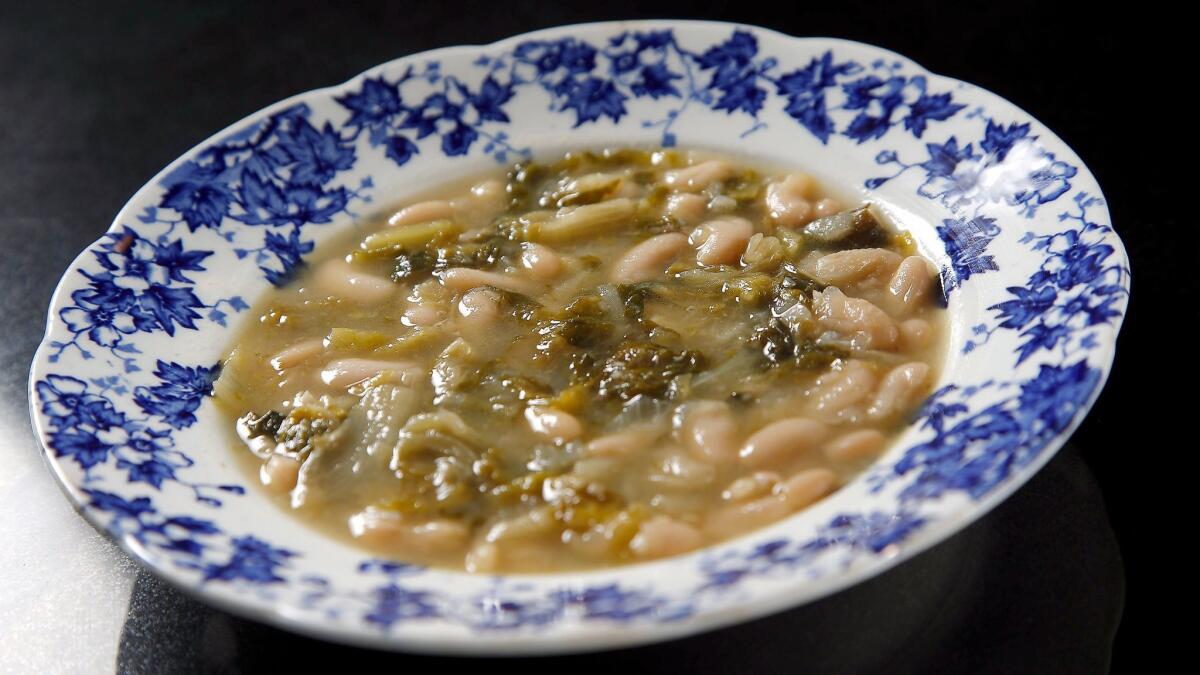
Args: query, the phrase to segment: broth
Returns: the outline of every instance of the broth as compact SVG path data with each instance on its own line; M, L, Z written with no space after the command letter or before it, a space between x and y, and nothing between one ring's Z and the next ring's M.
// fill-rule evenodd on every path
M506 172L448 186L323 245L297 279L263 296L227 358L213 393L240 438L236 452L279 503L307 523L382 555L417 563L492 573L580 569L676 555L754 530L803 509L851 480L882 452L928 394L941 361L946 324L937 274L905 233L896 231L869 205L847 205L806 173L770 171L713 154L627 149L570 153L553 162L518 164Z

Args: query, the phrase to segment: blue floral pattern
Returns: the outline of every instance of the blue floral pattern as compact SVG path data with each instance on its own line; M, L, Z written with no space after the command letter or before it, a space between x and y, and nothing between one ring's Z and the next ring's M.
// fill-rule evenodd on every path
M915 477L899 494L903 503L936 499L949 492L961 491L976 499L983 497L1014 472L1031 462L1052 438L1063 432L1074 419L1083 402L1089 400L1099 383L1100 372L1081 360L1066 366L1043 365L1033 380L1016 383L987 382L981 385L965 387L950 384L931 395L919 417L920 428L933 433L932 437L908 449L900 461L872 477L877 491L890 480L911 475ZM971 410L970 400L990 388L1002 390L1008 395L980 410Z
M1128 301L1129 272L1090 177L1042 139L1035 122L992 115L970 93L933 84L938 80L888 55L877 58L830 43L795 53L771 53L760 30L737 28L703 45L681 32L657 26L642 30L596 28L482 49L468 66L410 59L342 86L322 107L302 103L276 110L195 151L146 191L135 223L121 223L93 246L71 275L34 372L32 399L45 446L91 516L118 538L159 554L200 587L253 589L264 599L291 592L298 608L330 622L354 622L388 636L413 623L441 622L477 633L550 629L569 620L626 625L684 622L725 601L752 580L829 575L858 561L890 554L935 522L947 496L980 500L1019 477L1077 422L1104 379L1105 355ZM367 559L350 570L311 570L305 553L221 518L228 502L246 493L241 485L197 481L199 451L184 440L197 425L220 367L210 361L163 356L165 340L217 335L248 305L240 296L215 297L206 281L239 264L274 285L293 278L315 246L314 229L353 215L354 204L370 202L376 179L362 167L376 156L393 169L434 153L453 158L481 155L506 163L531 154L510 135L519 103L545 104L546 118L572 128L608 126L648 130L669 147L676 144L681 121L706 115L737 121L740 138L778 123L840 151L874 159L863 185L928 201L939 215L933 225L944 247L943 287L952 299L965 288L986 297L981 320L959 346L962 360L1008 358L1009 378L948 384L933 394L915 419L916 438L894 461L868 471L865 490L880 497L869 509L828 513L812 531L703 551L684 559L694 581L674 589L607 578L572 587L500 578L468 591L442 585L436 572L394 561ZM1019 280L1005 289L987 289L979 277Z
M1071 228L1053 234L1041 235L1026 231L1019 240L1042 258L1041 265L1024 286L1014 286L1006 289L1010 298L988 308L996 314L995 325L979 324L972 329L975 336L964 344L963 351L970 352L981 346L998 330L1016 331L1023 340L1019 348L1017 363L1021 363L1040 351L1060 348L1064 358L1095 347L1097 335L1094 327L1111 324L1122 316L1121 305L1128 297L1129 268L1111 261L1116 249L1105 240L1112 228L1088 219L1088 211L1104 205L1099 198L1080 192L1074 196L1074 208L1059 215L1059 221L1074 224Z
M1038 143L1029 123L1000 124L976 109L967 117L984 121L983 137L976 150L973 142L962 143L954 134L941 143L925 143L926 160L909 163L902 161L894 150L884 150L875 157L877 165L898 167L892 175L866 179L864 186L873 190L914 169L925 174L917 190L918 195L941 202L959 216L944 220L938 230L951 259L951 265L943 275L943 286L950 291L973 275L997 270L993 257L985 253L990 243L1001 232L994 219L981 214L989 206L1000 204L1016 207L1022 217L1033 218L1039 207L1055 201L1070 190L1077 168L1061 160Z
M276 548L253 536L234 537L226 543L208 538L222 533L212 521L186 516L165 517L158 514L150 498L140 497L129 500L112 493L94 489L84 489L92 509L112 515L107 528L117 538L129 536L141 544L166 552L182 554L173 561L180 567L201 572L203 581L232 581L241 579L256 584L270 584L286 581L278 572L295 553L286 549Z
M187 274L204 271L203 261L213 254L210 250L184 250L183 240L163 234L151 239L126 226L119 232L111 232L91 251L98 269L79 271L88 281L87 287L72 292L72 303L57 314L73 337L69 340L52 340L49 360L55 362L72 347L85 361L95 357L94 349L106 352L121 363L125 373L136 373L140 368L135 357L140 351L129 339L133 334L162 332L172 337L178 329L196 330L198 321L205 319L224 325L226 314L222 307L237 312L249 307L239 296L219 299L211 303L204 303L195 293L195 283ZM92 343L93 348L84 347L81 340Z
M1040 206L1055 201L1069 190L1077 168L1061 160L1038 143L1029 123L1003 125L977 111L972 116L985 122L983 136L977 151L972 143L961 143L954 134L942 143L929 143L924 147L929 157L924 161L905 163L892 151L881 152L876 158L877 164L898 166L894 175L869 179L865 186L874 189L910 170L920 170L926 175L917 193L927 198L939 200L955 211L969 209L977 210L991 203L1005 203L1018 208L1023 216L1032 217Z
M877 554L902 541L926 522L923 518L905 510L894 513L872 512L864 514L839 514L820 529L814 538L807 540L777 539L758 544L746 550L735 550L706 559L701 566L707 580L700 588L704 590L730 588L750 577L773 575L807 565L826 552L836 550L842 556L842 565L849 564L855 553L866 551Z
M472 86L453 76L443 76L437 64L428 64L420 71L410 66L398 79L365 78L359 89L335 99L351 113L347 126L368 135L371 146L383 148L387 157L401 166L420 152L420 141L435 135L445 156L466 155L475 141L484 140L484 152L506 162L513 153L526 157L529 149L512 147L505 132L489 130L511 122L505 108L519 89L534 86L548 94L551 111L568 114L575 127L605 120L618 124L636 99L673 99L679 101L663 118L642 121L645 127L661 127L663 146L675 146L674 123L693 103L731 115L742 114L752 118L746 134L765 128L758 116L774 91L787 114L825 144L837 132L860 143L878 139L897 123L919 139L930 123L947 120L964 108L949 92L929 93L925 76L903 76L901 64L879 60L867 67L852 61L836 62L830 50L795 71L781 72L777 58L760 56L758 40L750 31L735 30L727 40L699 52L682 47L671 30L621 32L598 46L569 37L553 40L530 40L499 56L481 55L474 64L486 71L478 85ZM846 119L840 129L832 114Z
M182 223L192 232L205 228L219 231L227 241L238 243L252 236L258 245L251 247L238 246L234 250L239 258L252 257L270 283L281 285L291 278L315 244L301 236L304 225L330 223L338 214L349 213L350 203L357 199L369 201L365 193L374 186L369 178L364 178L354 190L337 183L338 175L353 168L357 160L353 129L336 128L328 121L318 128L309 121L312 113L307 105L299 104L280 111L210 146L169 173L160 182L165 190L157 206L147 207L138 220L149 225L167 224L172 229Z
M87 382L71 376L51 375L35 384L35 391L46 419L49 436L48 446L57 457L68 458L84 471L84 483L93 483L95 468L111 461L117 470L123 471L128 483L143 483L159 491L167 481L190 487L199 501L218 507L222 503L212 493L244 494L244 488L237 485L212 485L189 482L177 474L195 463L188 455L176 449L172 431L188 427L196 421L194 412L209 393L215 368L189 367L158 360L155 375L161 383L151 386L139 386L130 393L119 375ZM118 410L110 399L111 395L126 396L131 394L144 415L137 415Z
M383 577L385 581L362 594L338 598L325 596L326 580L315 581L322 607L336 606L338 614L349 612L359 615L363 621L386 632L407 622L437 619L455 621L481 631L505 631L549 625L572 613L589 620L625 622L637 620L678 621L692 615L697 605L691 598L671 598L647 588L629 588L615 583L579 588L559 588L543 591L534 590L530 585L499 580L480 593L464 596L418 585L426 568L393 561L372 559L359 564L357 572L374 577Z

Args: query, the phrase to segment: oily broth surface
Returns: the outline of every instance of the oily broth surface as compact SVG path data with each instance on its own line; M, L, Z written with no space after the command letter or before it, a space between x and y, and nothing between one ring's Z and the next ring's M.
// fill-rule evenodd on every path
M266 487L279 505L329 535L388 556L422 564L487 572L528 572L581 569L671 555L751 531L794 512L852 479L889 445L932 384L943 356L947 317L934 300L938 289L896 313L897 345L890 349L817 349L811 363L772 365L762 355L773 344L760 328L773 313L770 287L712 291L712 285L737 286L742 260L723 267L697 265L695 244L689 243L651 284L692 272L703 293L649 293L640 298L639 320L626 316L634 284L613 284L614 270L634 244L675 230L687 236L696 224L673 221L635 227L607 226L588 236L544 243L562 258L563 271L545 283L529 284L531 272L522 266L519 246L481 267L520 280L537 293L494 292L500 316L482 328L462 316L462 292L451 292L427 272L393 283L390 291L368 302L336 297L320 276L374 233L398 230L383 213L323 244L304 273L286 287L270 290L256 305L218 380L215 399L231 419L277 411L283 416L320 398L344 418L301 457L315 468L293 491L287 470ZM668 360L694 352L700 362L682 365L668 388L619 399L597 403L597 376L628 335L639 345L661 345ZM405 204L459 200L454 218L466 232L492 230L509 204L471 194L471 186L506 178L497 173L448 185ZM581 297L599 298L586 310L612 326L606 338L546 349L546 336ZM738 216L751 221L756 232L804 231L775 224L761 187L787 173L755 167L760 188L729 211L706 208L699 222ZM894 369L912 363L927 364L924 376L896 412L872 418L868 413ZM358 384L328 383L321 373L332 362L347 359L409 364L411 373L384 372ZM757 430L797 417L812 421L784 450L742 457ZM474 371L457 390L439 393L429 375L456 339ZM723 452L697 450L695 420L715 416L729 421ZM847 295L890 308L887 269L876 278L842 285ZM868 380L867 393L838 411L821 402L839 401L839 385L829 374L850 371ZM560 437L537 431L526 410L567 412L579 428ZM350 262L352 273L387 280L397 266L391 254ZM413 437L422 460L410 466L403 487L393 461L399 439ZM235 456L255 477L271 475L263 448L257 456L236 440ZM785 258L811 272L819 254L837 251L807 241ZM271 360L292 346L322 342L295 365L276 369ZM471 467L465 492L442 500L437 481L462 477L463 466ZM454 411L466 431L446 417L400 432L415 416ZM924 321L925 344L907 344L901 326ZM683 153L663 164L696 165L716 156ZM620 161L576 168L576 174L619 171ZM455 469L437 474L439 452L458 457ZM434 325L414 326L432 319L411 312L420 304L434 307ZM903 237L893 237L883 247L914 253ZM714 205L728 186L718 181L704 198ZM839 193L818 185L809 200ZM571 369L583 351L594 363ZM576 369L594 373L582 387ZM269 433L256 441L267 447L277 440ZM701 279L707 268L726 276ZM333 329L356 331L333 340Z

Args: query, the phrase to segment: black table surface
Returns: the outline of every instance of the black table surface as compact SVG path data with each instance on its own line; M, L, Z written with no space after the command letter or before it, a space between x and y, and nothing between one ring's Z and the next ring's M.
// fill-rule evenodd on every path
M487 42L541 27L613 18L688 17L753 23L793 34L844 37L891 48L938 72L978 84L1016 103L1064 137L1097 175L1133 261L1134 293L1114 371L1097 406L1064 450L1012 498L963 532L887 573L824 600L767 618L666 644L592 655L523 661L523 669L721 672L1104 672L1142 658L1132 640L1155 629L1150 607L1155 539L1141 508L1157 470L1145 457L1183 449L1165 424L1135 444L1130 429L1170 417L1169 406L1147 395L1195 367L1163 352L1164 321L1196 319L1196 247L1169 244L1168 233L1196 226L1178 206L1187 186L1169 168L1192 124L1170 52L1187 46L1170 33L1177 22L1147 6L1107 17L1089 5L1075 8L1022 0L972 7L962 3L904 2L746 3L727 2L635 3L445 2L435 3L113 3L10 3L0 10L0 233L0 317L4 317L0 380L0 509L11 512L17 498L61 502L28 426L25 379L53 286L74 255L97 237L127 198L165 164L218 129L287 95L339 82L391 58L438 47ZM38 512L28 518L0 517L0 537L10 545L0 583L0 672L53 672L53 659L29 639L95 641L72 649L103 655L86 668L132 672L254 672L315 663L315 658L336 657L371 667L444 668L450 659L362 651L300 637L234 617L189 599L129 565L113 577L115 600L62 599L33 591L84 544L77 516ZM102 540L79 566L121 567L122 555Z

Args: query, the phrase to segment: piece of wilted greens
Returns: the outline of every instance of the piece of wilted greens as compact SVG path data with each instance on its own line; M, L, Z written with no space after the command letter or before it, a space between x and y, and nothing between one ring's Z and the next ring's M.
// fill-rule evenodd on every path
M540 337L536 347L539 352L549 357L559 355L570 346L585 349L602 345L613 334L613 325L604 319L584 316L571 316L560 319L551 319L539 323L534 332Z
M796 289L809 296L814 291L823 291L827 286L810 275L800 271L792 262L782 264L776 276L776 289Z
M391 277L395 282L408 281L432 272L457 267L480 269L492 267L504 257L513 255L517 252L516 244L497 235L493 235L478 241L464 242L442 245L432 245L420 248L398 250L393 252L395 261Z
M493 372L484 375L468 389L450 392L439 404L443 409L451 410L466 418L480 424L489 419L497 425L511 424L518 419L527 405L544 402L553 395L553 389L543 381L531 377L501 372Z
M780 319L772 317L763 324L756 326L750 338L750 344L759 349L768 364L777 365L787 361L795 354L795 343L790 330Z
M644 317L646 299L653 297L653 284L645 282L640 283L618 285L618 292L622 302L625 318L631 321L642 321Z
M607 310L603 299L597 291L576 297L560 312L537 312L538 321L533 331L538 337L537 350L542 357L556 360L561 357L568 357L574 349L592 350L602 348L620 338L617 328Z
M370 352L388 343L390 338L386 334L376 331L342 327L333 327L324 340L324 344L328 349L358 352Z
M749 340L749 344L760 352L766 364L771 367L788 366L803 370L810 370L824 368L837 359L849 357L848 352L838 347L826 344L820 344L808 338L798 343L795 337L781 319L773 317L756 327Z
M673 385L676 378L682 375L699 372L705 368L706 360L700 352L692 350L675 351L655 343L639 341L625 341L599 367L595 387L599 398L626 401L641 395L657 398L673 398Z
M237 420L246 426L248 438L268 437L273 438L286 417L273 409L260 416L255 416L253 412L248 412Z
M303 405L295 408L285 417L275 434L275 440L281 445L276 449L302 457L312 450L313 444L315 438L336 428L345 419L346 411L339 408L326 407L318 405Z
M892 234L878 222L868 205L859 207L815 219L804 227L804 235L824 248L844 249L884 247L892 240Z
M437 220L431 222L390 227L368 235L362 242L356 255L360 257L384 257L404 251L451 241L464 230L462 226L449 220Z
M322 398L308 401L296 406L286 415L272 410L258 417L249 411L238 420L239 432L246 440L258 438L272 439L276 444L272 451L295 455L303 459L312 448L312 442L318 436L334 429L344 420L347 411Z
M521 234L521 238L531 241L549 243L561 243L592 236L624 227L629 227L637 224L638 203L628 198L618 198L607 201L581 206L543 222L528 223Z

